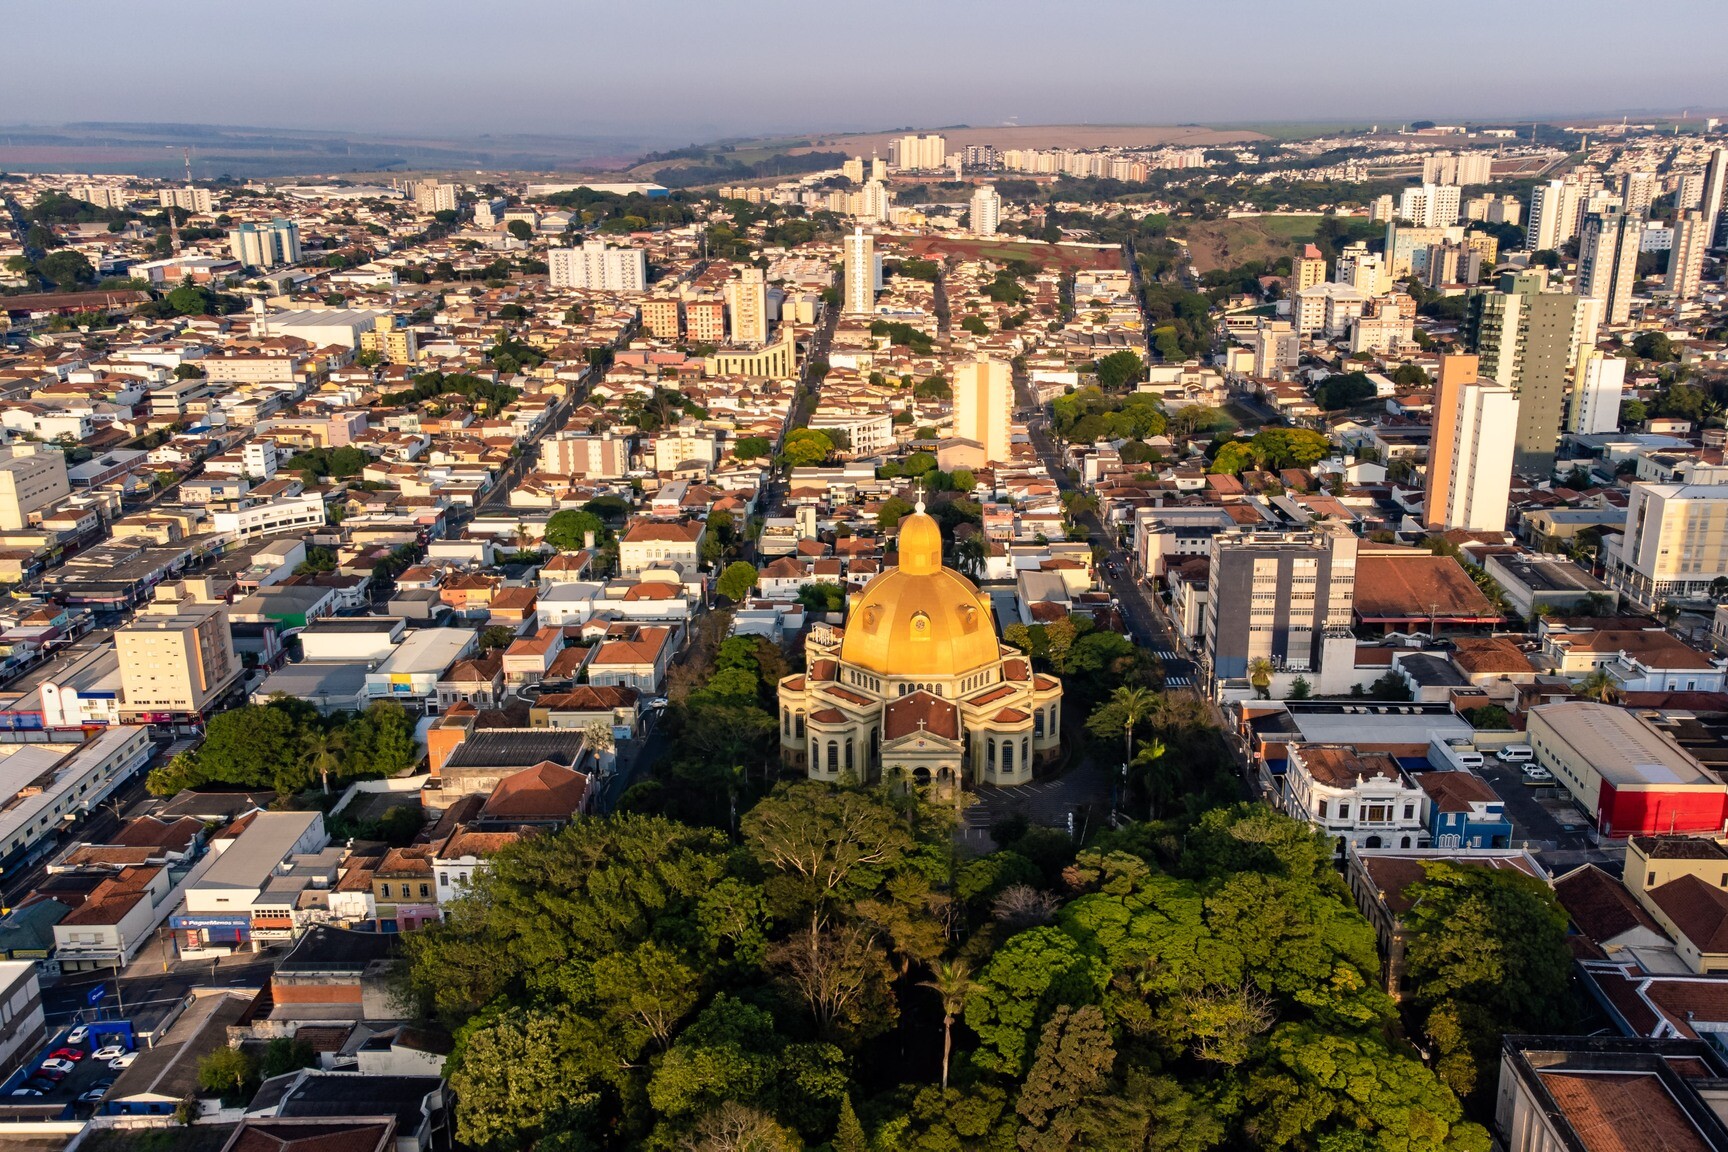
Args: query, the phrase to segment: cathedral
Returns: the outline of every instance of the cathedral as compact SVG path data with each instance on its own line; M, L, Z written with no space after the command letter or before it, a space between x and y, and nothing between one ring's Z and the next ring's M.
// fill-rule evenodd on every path
M1028 656L999 642L989 601L965 576L943 566L940 528L921 503L900 527L898 567L886 569L853 597L844 628L816 624L806 641L807 673L784 678L779 685L781 750L786 764L804 769L811 779L929 785L946 792L958 784L1020 785L1032 781L1034 764L1053 755L1059 746L1062 686L1058 678L1034 673Z

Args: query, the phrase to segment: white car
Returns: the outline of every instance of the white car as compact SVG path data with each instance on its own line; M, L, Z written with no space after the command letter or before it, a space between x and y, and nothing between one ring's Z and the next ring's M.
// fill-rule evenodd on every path
M119 1070L127 1068L134 1062L137 1057L137 1052L127 1052L109 1061L108 1066L110 1069Z
M126 1048L118 1044L110 1044L97 1049L91 1054L94 1059L101 1060L111 1060L126 1054Z
M13 1090L10 1095L14 1097L39 1097L43 1095L42 1091L32 1088L24 1087Z
M82 1044L87 1038L90 1030L88 1025L78 1025L67 1034L65 1042L68 1046Z
M1552 783L1554 778L1550 770L1540 766L1528 766L1523 769L1522 776L1523 781L1526 785L1535 786Z
M69 1074L75 1070L76 1066L72 1061L55 1058L50 1058L41 1062L40 1069L59 1072L65 1074Z

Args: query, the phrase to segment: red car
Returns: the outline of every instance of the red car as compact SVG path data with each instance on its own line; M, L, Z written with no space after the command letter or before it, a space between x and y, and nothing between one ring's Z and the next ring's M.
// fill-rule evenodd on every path
M81 1061L86 1055L83 1050L67 1047L63 1047L51 1053L51 1058L69 1060L73 1062Z

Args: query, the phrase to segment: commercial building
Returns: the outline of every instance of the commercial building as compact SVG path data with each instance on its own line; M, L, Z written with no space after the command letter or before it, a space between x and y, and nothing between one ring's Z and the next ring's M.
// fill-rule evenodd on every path
M730 316L730 337L734 344L755 347L767 343L769 327L767 287L763 270L755 267L745 267L740 270L738 277L728 282L725 287L726 306Z
M1214 535L1210 556L1209 593L1205 616L1203 654L1215 687L1226 681L1247 679L1252 663L1263 658L1276 670L1321 673L1320 691L1327 691L1325 675L1331 670L1348 675L1353 667L1355 641L1351 632L1358 540L1344 525L1323 523L1308 531L1235 533Z
M956 367L953 385L954 429L956 438L973 442L982 447L985 460L990 464L1006 463L1010 458L1010 427L1013 403L1010 365L1003 361L982 358Z
M53 507L71 492L65 455L57 449L29 444L18 444L0 452L0 530L15 531L28 527L32 517Z
M1709 228L1700 212L1689 211L1681 214L1674 222L1668 269L1664 283L1664 290L1677 302L1691 301L1698 297Z
M225 604L174 604L172 614L145 611L114 633L121 674L122 702L120 708L122 719L132 723L179 723L198 720L240 676L242 669L234 648Z
M621 575L635 575L651 568L675 568L687 575L694 574L701 565L701 548L706 528L702 521L659 522L640 519L619 538L619 570Z
M1706 1032L1701 1023L1694 1037L1657 1040L1611 1036L1508 1036L1503 1040L1494 1123L1506 1152L1602 1152L1607 1149L1718 1152L1728 1151L1728 1131L1717 1087L1728 1074L1715 1031ZM1714 1002L1714 987L1693 981L1684 1002Z
M978 187L971 200L970 211L971 232L980 236L992 236L996 234L1000 223L1001 199L993 185L985 184Z
M171 918L171 926L182 933L182 948L198 948L243 942L252 938L255 916L262 908L275 912L284 897L296 895L282 889L302 890L309 885L285 885L278 882L293 877L295 858L320 853L330 843L321 812L268 812L252 813L245 828L184 891L182 910Z
M844 242L844 312L849 315L867 315L873 313L877 275L874 239L859 226Z
M1477 377L1478 358L1473 355L1441 356L1433 410L1433 434L1429 455L1424 521L1429 528L1498 532L1505 529L1519 403L1516 394L1502 385L1480 382Z
M1582 351L1577 362L1568 405L1567 430L1575 434L1591 434L1614 433L1619 429L1619 416L1627 364L1624 358L1607 355L1591 347Z
M456 661L472 654L477 642L477 633L467 628L426 628L409 633L390 655L367 674L365 691L369 700L393 700L413 710L437 711L437 684Z
M1636 267L1644 221L1642 217L1612 210L1587 217L1580 239L1577 282L1580 295L1604 301L1604 320L1610 325L1624 325L1630 318L1631 298L1636 278Z
M562 434L542 440L540 444L539 467L541 471L561 476L605 478L621 478L629 469L629 442L627 438L612 435Z
M235 259L248 268L267 269L300 262L302 253L298 226L291 220L276 218L265 224L243 223L229 232L230 249Z
M1594 345L1602 304L1589 297L1546 291L1546 272L1539 270L1503 274L1495 288L1471 295L1465 333L1470 351L1479 356L1481 378L1513 388L1519 399L1517 441L1513 465L1517 471L1546 476L1553 468L1569 388L1580 351Z
M35 1056L46 1038L45 1019L36 964L28 961L0 961L0 1082L7 1080L18 1067Z
M215 512L211 519L213 529L243 542L279 533L321 526L327 522L326 508L322 496L314 495L288 497L261 503L237 510Z
M1280 780L1280 804L1293 818L1309 823L1341 846L1418 848L1426 846L1427 838L1423 815L1425 794L1393 756L1384 752L1362 752L1351 746L1297 744L1289 747L1286 769Z
M1661 833L1721 833L1728 808L1728 787L1702 767L1698 760L1633 711L1583 700L1536 706L1528 711L1527 741L1535 751L1536 762L1550 771L1580 809L1591 816L1601 836L1612 838Z
M553 287L614 291L644 291L647 286L647 267L646 254L642 249L611 246L598 239L585 241L580 247L550 249L547 254L549 283Z
M1662 483L1638 481L1631 484L1623 533L1604 542L1603 557L1607 581L1639 606L1649 611L1668 599L1709 596L1712 581L1728 575L1728 485Z
M0 743L0 875L9 874L52 850L58 843L58 832L69 822L89 812L148 763L153 749L147 730L136 727L118 727L103 731L85 743Z

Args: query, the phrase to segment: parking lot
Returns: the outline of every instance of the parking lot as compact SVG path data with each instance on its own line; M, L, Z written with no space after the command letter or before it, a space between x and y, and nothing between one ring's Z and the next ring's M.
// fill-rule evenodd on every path
M1532 787L1526 784L1520 767L1503 763L1488 754L1480 773L1504 802L1507 813L1513 821L1515 843L1527 842L1532 851L1549 850L1576 852L1594 849L1590 821L1557 786Z
M6 1105L49 1106L92 1112L98 1105L98 1101L80 1101L79 1097L98 1088L110 1086L121 1070L108 1067L110 1057L96 1058L93 1052L107 1045L131 1051L130 1030L123 1025L105 1023L96 1028L121 1028L118 1032L89 1032L76 1042L70 1039L75 1030L62 1029L55 1032L33 1060L22 1068L0 1087L0 1102ZM73 1067L59 1083L49 1086L41 1079L33 1079L47 1058L62 1050L78 1051L82 1058L72 1061ZM39 1091L39 1095L25 1089L26 1084Z

